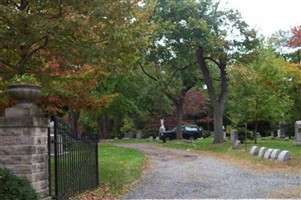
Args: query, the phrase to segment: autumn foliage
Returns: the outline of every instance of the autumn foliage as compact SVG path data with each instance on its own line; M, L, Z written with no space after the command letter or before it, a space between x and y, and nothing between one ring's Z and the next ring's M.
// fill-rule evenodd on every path
M288 46L291 47L300 47L301 45L301 26L297 26L291 29L292 36L288 42Z
M209 115L209 106L208 102L203 93L201 90L190 89L187 93L185 97L184 110L183 124L197 124L199 125L203 123L208 123L212 122L212 118ZM171 113L161 116L164 120L164 124L166 128L166 130L170 130L176 127L176 115L175 111ZM159 132L160 122L160 118L161 117L155 118L150 116L147 118L147 122L144 127L143 130L147 132L147 131L152 130L158 130Z

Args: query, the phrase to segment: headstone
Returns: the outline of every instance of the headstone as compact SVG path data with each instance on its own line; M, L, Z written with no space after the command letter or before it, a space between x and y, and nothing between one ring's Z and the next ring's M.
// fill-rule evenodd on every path
M258 155L259 151L259 148L257 146L253 146L250 151L250 154L253 155Z
M150 136L149 139L149 141L153 141L153 136Z
M272 158L271 157L271 156L273 149L269 149L265 152L264 157L266 159Z
M136 139L142 139L143 137L143 133L139 132L137 133L136 134Z
M280 127L279 131L280 129L280 138L285 138L285 123L283 119L279 124L279 129Z
M296 121L295 124L295 140L294 145L297 146L301 146L301 121Z
M265 153L267 150L267 148L265 147L261 147L259 151L258 156L259 158L263 158Z
M261 138L261 135L258 131L257 134L257 138Z
M124 138L127 139L132 139L133 137L133 133L129 132L127 132L126 134L125 132Z
M272 130L271 134L271 138L274 138L274 132Z
M159 136L156 136L155 140L159 140Z
M237 139L237 134L238 136L237 131L238 130L234 129L232 131L231 129L230 136L230 141L234 143Z
M285 161L289 159L290 157L290 152L286 150L285 150L281 152L278 157L278 161Z
M236 140L236 142L234 143L232 148L235 149L239 149L240 147L241 141L240 140Z
M278 129L277 132L277 138L280 138L280 129Z
M289 137L286 137L282 140L286 141L289 141Z
M281 151L279 149L275 149L272 151L271 158L272 159L277 159Z

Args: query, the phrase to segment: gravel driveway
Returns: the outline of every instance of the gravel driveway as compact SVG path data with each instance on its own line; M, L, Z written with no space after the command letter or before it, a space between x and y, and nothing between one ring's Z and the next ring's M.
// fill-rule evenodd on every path
M129 194L123 197L123 199L199 199L208 198L232 199L279 198L292 198L301 199L301 174L296 175L276 173L270 174L261 174L253 172L247 172L221 161L187 151L159 147L151 144L121 144L123 146L137 149L141 151L148 157L150 166L141 179Z

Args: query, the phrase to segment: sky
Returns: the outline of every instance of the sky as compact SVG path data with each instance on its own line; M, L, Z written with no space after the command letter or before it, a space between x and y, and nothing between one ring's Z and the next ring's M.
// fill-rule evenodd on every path
M240 11L244 20L251 26L256 28L259 32L261 34L267 37L273 33L279 30L289 30L295 26L301 25L301 0L221 0L222 4L230 8L234 8Z

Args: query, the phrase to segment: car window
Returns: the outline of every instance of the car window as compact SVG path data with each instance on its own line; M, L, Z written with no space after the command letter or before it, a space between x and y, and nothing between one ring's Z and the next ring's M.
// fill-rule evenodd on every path
M198 128L196 127L185 127L185 130L188 131L198 131Z

